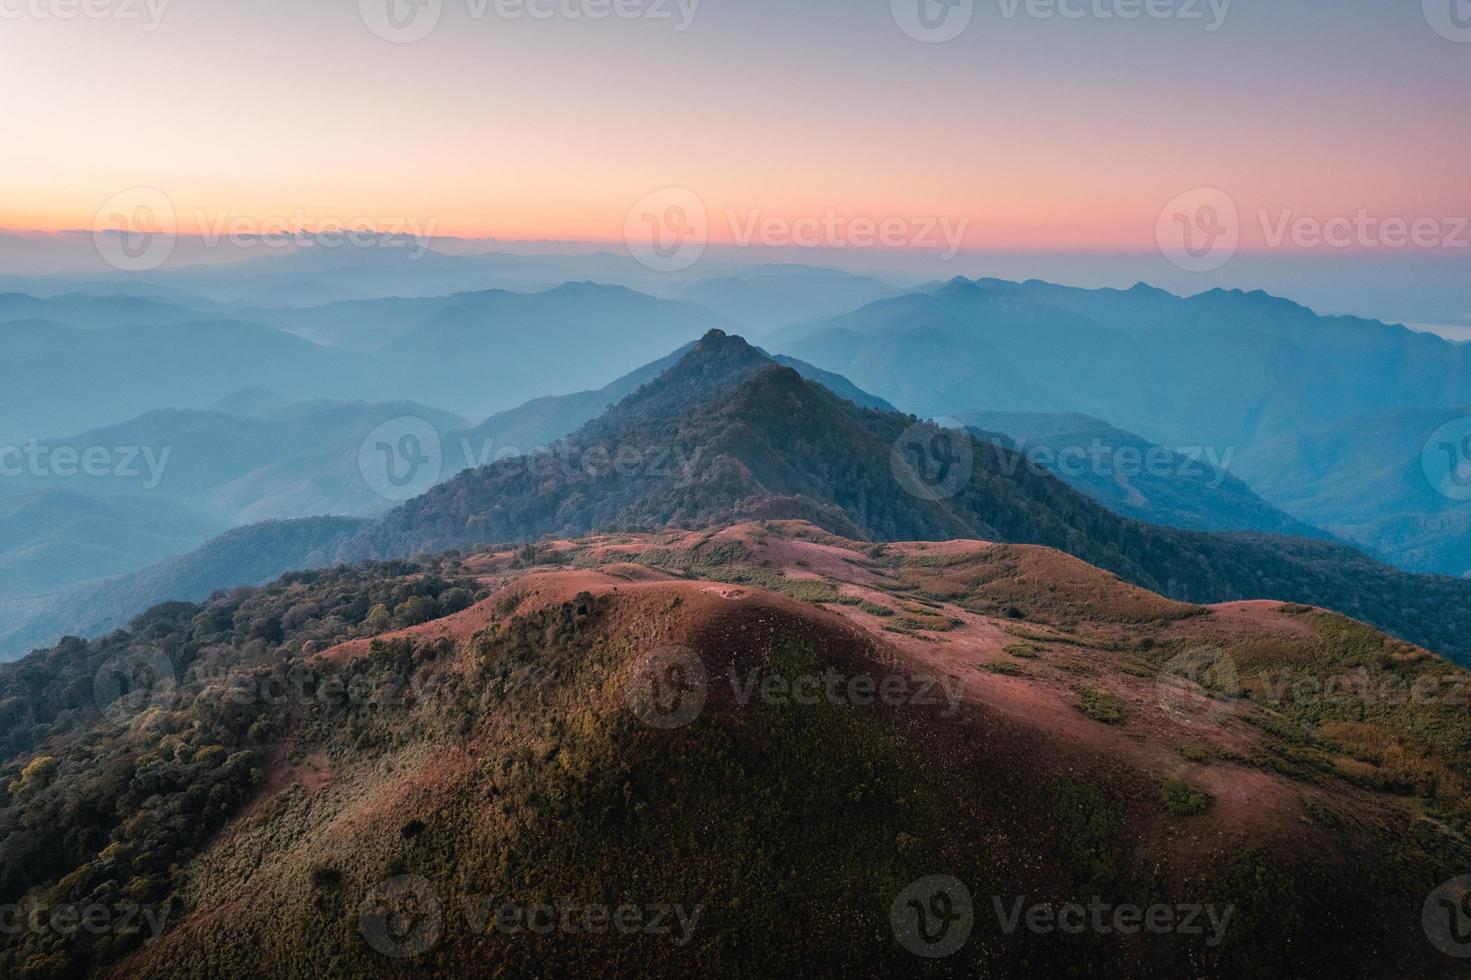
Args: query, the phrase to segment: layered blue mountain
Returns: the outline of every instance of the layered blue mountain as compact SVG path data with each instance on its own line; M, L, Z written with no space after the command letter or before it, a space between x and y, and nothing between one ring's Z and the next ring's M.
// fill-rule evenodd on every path
M954 416L976 411L1088 415L1164 447L1201 447L1217 460L1238 459L1240 476L1270 504L1306 524L1325 528L1407 569L1461 574L1471 567L1466 504L1436 495L1417 471L1425 443L1441 424L1466 416L1471 400L1471 347L1430 334L1356 317L1319 315L1301 305L1259 292L1215 290L1186 298L1143 285L1126 290L1087 290L1042 283L958 279L833 317L789 327L770 340L771 347L835 369L867 390L923 415Z

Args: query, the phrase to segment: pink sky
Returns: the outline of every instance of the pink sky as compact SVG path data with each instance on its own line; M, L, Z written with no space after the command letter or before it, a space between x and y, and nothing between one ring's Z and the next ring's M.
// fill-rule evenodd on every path
M919 44L897 29L886 2L703 0L686 31L652 20L586 22L473 19L464 1L448 0L439 30L416 44L387 44L365 29L356 3L219 5L174 1L151 32L136 22L23 18L0 23L0 128L8 145L0 166L0 227L41 229L89 228L101 203L125 187L153 186L168 194L184 233L226 218L409 221L447 235L618 242L631 205L657 187L690 187L707 205L714 242L730 240L728 213L792 219L816 215L964 219L966 248L1151 249L1160 208L1181 191L1204 186L1225 188L1242 210L1244 248L1262 246L1259 214L1423 219L1471 214L1471 47L1438 37L1415 4L1303 2L1284 10L1240 3L1214 33L1191 23L1006 19L999 4L982 2L967 33L945 44Z

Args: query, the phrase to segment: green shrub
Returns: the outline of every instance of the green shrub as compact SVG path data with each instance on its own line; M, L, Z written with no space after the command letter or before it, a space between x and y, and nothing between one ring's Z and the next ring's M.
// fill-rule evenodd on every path
M1195 743L1189 743L1181 747L1181 755L1189 761L1201 763L1208 761L1210 757L1210 748L1202 743Z
M1076 708L1094 720L1107 724L1121 724L1124 719L1122 702L1112 692L1089 685L1081 685L1074 689L1080 698Z
M1193 816L1204 812L1209 805L1210 797L1204 792L1181 780L1171 778L1162 782L1159 795L1161 804L1166 812L1173 816Z
M779 585L779 590L798 600L816 603L836 602L839 597L836 587L824 580L816 579L801 579L799 580L783 580Z

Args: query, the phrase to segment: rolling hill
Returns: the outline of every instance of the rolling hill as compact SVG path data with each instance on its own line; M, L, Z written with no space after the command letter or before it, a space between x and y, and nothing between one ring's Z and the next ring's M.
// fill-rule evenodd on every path
M1154 595L1048 548L963 541L873 544L836 537L808 523L774 521L659 534L598 536L451 557L295 574L271 585L153 609L125 633L63 644L0 670L0 902L107 902L152 915L135 934L18 930L0 934L0 969L13 976L213 977L238 972L405 977L431 967L460 976L559 974L1133 975L1457 977L1460 965L1434 948L1421 911L1471 859L1466 714L1447 699L1308 698L1289 693L1362 674L1366 693L1471 681L1445 661L1331 613L1275 603L1183 604ZM1120 929L1056 930L1057 916L1095 907ZM802 946L764 941L774 931L807 937Z

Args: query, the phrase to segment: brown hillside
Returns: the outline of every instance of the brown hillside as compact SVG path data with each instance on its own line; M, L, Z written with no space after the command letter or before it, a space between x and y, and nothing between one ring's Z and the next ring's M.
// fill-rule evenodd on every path
M931 965L943 973L1105 970L1131 975L1268 975L1317 963L1355 976L1452 975L1419 928L1420 901L1453 870L1470 810L1452 759L1423 737L1427 715L1403 712L1350 724L1262 698L1261 667L1350 662L1378 643L1378 665L1450 667L1329 614L1267 602L1194 607L1162 599L1052 550L969 541L878 546L848 541L797 521L655 535L608 535L474 555L463 562L489 593L450 617L334 646L311 658L321 669L381 681L409 671L404 697L346 711L298 710L257 796L178 876L178 899L188 910L165 935L118 966L117 976L222 976L243 962L264 975L412 975L430 964L466 975L813 971L813 963L872 976L914 972L922 961L898 945L886 919L889 902L909 881L940 870L968 883L977 900L975 934L959 954ZM1233 907L1237 925L1219 945L1183 935L1043 940L999 929L990 895L1051 900L1212 902ZM688 945L642 936L546 937L473 930L461 906L487 894L511 902L660 900L701 905L705 915ZM428 883L444 909L428 948L402 960L376 953L365 938L361 905L381 882L408 875ZM668 729L639 720L636 677L669 648L687 650L706 678L698 715ZM805 677L893 679L903 695L887 703L784 703L743 689L751 673L795 686ZM1229 692L1172 673L1171 662L1200 649L1224 655L1241 669ZM805 954L749 939L797 928L815 945ZM1300 914L1310 900L1326 914Z

